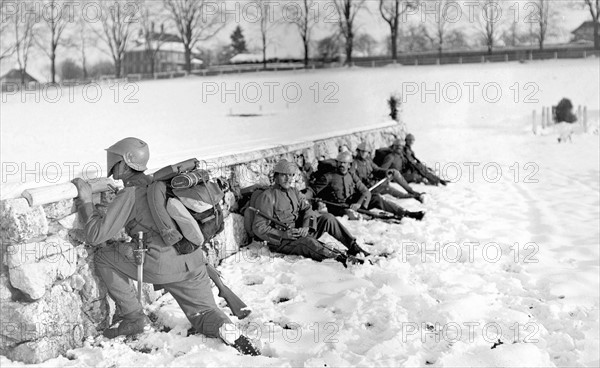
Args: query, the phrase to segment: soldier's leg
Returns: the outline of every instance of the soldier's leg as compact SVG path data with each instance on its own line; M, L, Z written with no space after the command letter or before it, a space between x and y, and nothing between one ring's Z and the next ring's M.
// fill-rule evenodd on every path
M164 289L172 295L196 331L208 337L219 337L219 328L226 323L231 323L231 320L227 317L223 311L219 309L215 302L209 277L205 266L202 266L192 278L174 283L164 284Z
M95 253L94 260L96 270L100 277L106 285L109 294L116 304L121 316L124 318L138 314L143 314L143 308L137 298L136 291L132 284L130 283L130 279L135 279L137 274L137 266L134 260L129 258L125 255L127 244L120 244L116 246L108 246L101 248Z
M406 212L402 207L394 203L387 201L379 194L373 194L368 208L370 209L375 208L383 210L394 214L399 217L403 217Z
M318 217L317 222L317 230L315 236L316 239L320 238L324 233L328 233L347 247L350 248L355 241L355 239L349 231L331 214L323 214Z
M392 181L400 185L403 189L407 191L407 193L414 195L418 194L417 192L412 189L406 180L398 170L392 170Z
M396 189L389 185L384 184L374 190L373 192L381 195L388 194L396 198L403 199L410 198L414 198L414 195L409 194Z
M316 239L312 237L303 237L292 241L288 240L284 240L282 244L278 247L274 247L271 249L282 254L299 255L320 262L325 259L331 258L335 258L340 254L326 248Z

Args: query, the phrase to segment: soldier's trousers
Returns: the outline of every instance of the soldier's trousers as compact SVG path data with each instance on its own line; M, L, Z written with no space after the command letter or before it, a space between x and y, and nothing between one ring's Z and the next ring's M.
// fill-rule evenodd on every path
M373 190L372 193L375 193L383 195L384 194L388 194L396 198L402 199L409 198L413 198L415 197L411 194L406 193L396 189L390 186L389 183L384 183L378 187Z
M367 209L371 209L375 208L380 209L392 213L400 217L402 217L406 214L406 210L405 210L400 206L392 202L385 200L381 194L373 193Z
M394 169L392 171L392 181L398 184L405 190L410 194L414 194L416 193L410 186L407 180L398 170ZM390 194L396 197L398 197L393 194ZM395 190L392 187L391 190ZM401 198L403 197L399 197L397 198ZM394 191L398 192L397 190ZM389 185L386 186L389 187Z
M210 337L218 337L218 330L225 323L231 323L230 319L216 305L211 288L212 286L205 265L195 270L180 274L179 281L173 282L173 275L169 275L170 282L165 283L164 278L151 272L144 272L144 282L152 284L159 284L173 296L196 331ZM142 316L143 308L137 298L137 293L129 279L137 280L137 266L134 260L130 245L126 243L120 243L116 246L106 246L97 251L94 259L97 272L106 285L110 296L115 302L124 318L128 316Z
M340 253L332 250L331 246L326 245L316 240L324 234L328 233L343 244L348 248L355 246L355 239L345 227L331 214L322 214L317 219L317 231L313 235L293 240L284 239L280 246L269 245L269 248L273 251L285 254L303 256L320 262L325 259L332 258L336 258Z

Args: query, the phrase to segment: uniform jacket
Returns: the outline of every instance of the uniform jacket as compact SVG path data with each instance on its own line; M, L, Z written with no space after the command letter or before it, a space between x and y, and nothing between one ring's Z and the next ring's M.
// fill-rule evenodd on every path
M105 215L95 209L91 202L80 206L80 214L85 223L86 240L93 245L98 245L114 237L124 226L129 236L136 237L139 231L143 232L148 251L145 259L144 272L160 276L164 283L181 279L180 275L194 270L206 263L204 256L201 250L185 255L179 255L173 246L167 246L160 236L158 227L154 222L147 199L147 185L151 182L150 178L143 174L138 174L125 183L126 187L118 193L114 200L108 207Z
M355 158L352 165L352 169L362 181L366 186L370 186L376 183L378 177L382 177L386 174L387 170L384 169L375 164L370 158L358 159L360 158Z
M315 194L315 196L324 200L336 203L345 203L357 193L361 195L357 202L362 204L370 199L370 193L368 189L354 172L350 171L344 175L337 172L324 174L317 178L312 188Z
M395 169L401 172L403 171L404 163L405 158L403 154L394 151L390 153L385 157L381 166L381 168L386 170L389 169Z
M266 215L270 216L292 228L308 227L312 216L316 218L319 215L313 211L309 202L304 195L295 188L284 189L280 186L275 184L260 194L256 200L255 207L257 209ZM255 215L252 227L253 233L261 239L272 245L280 245L282 240L286 239L286 231L273 226L270 221L259 215Z

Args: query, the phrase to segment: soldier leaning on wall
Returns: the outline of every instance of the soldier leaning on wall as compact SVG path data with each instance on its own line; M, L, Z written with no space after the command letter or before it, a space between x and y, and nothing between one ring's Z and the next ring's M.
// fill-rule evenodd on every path
M173 246L166 246L153 219L147 199L147 188L152 179L143 173L147 168L149 157L149 148L145 142L136 138L126 138L107 148L107 162L108 176L124 182L125 188L119 193L108 207L106 215L102 215L92 204L92 191L90 185L78 178L73 181L77 188L79 195L76 201L80 217L85 226L86 239L89 244L101 246L95 253L96 272L106 284L109 294L113 298L121 313L123 318L118 327L113 327L104 331L105 337L112 338L121 335L134 335L143 332L150 323L129 281L137 278L137 267L133 253L134 243L118 243L113 246L102 246L105 242L113 237L124 227L131 238L137 238L138 232L143 232L147 250L143 273L144 281L161 286L174 297L196 331L210 337L218 337L244 354L255 355L261 354L221 310L216 306L206 268L207 262L201 248L189 254L179 254Z

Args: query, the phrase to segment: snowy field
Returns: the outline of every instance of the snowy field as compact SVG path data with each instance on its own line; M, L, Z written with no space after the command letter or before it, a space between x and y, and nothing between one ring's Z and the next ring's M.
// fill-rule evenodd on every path
M388 258L374 257L374 265L344 267L331 261L320 263L294 257L282 257L256 245L224 261L220 267L227 283L254 311L242 321L231 318L261 342L263 357L245 357L214 339L185 335L190 323L168 295L148 308L164 331L145 334L135 341L97 339L86 342L84 347L40 365L45 367L118 366L300 366L323 367L360 366L503 366L526 367L599 366L600 190L598 124L600 67L597 59L435 67L399 67L249 75L141 83L138 90L140 104L68 104L20 103L15 95L2 105L2 162L59 162L73 160L104 161L102 148L124 135L140 135L153 147L152 167L190 156L200 156L222 146L228 152L297 141L387 121L385 101L391 91L405 92L404 121L416 137L415 152L454 183L444 187L415 186L427 193L424 205L410 199L399 202L407 208L427 210L424 221L404 220L402 224L341 220L371 252L389 254ZM202 104L202 81L218 83L298 82L306 98L293 105L280 98L260 104L214 100ZM557 144L554 132L536 136L531 133L531 110L556 104L561 97L570 97L576 105L587 105L593 133L583 134L578 127L571 143ZM324 104L324 84L333 83L339 103ZM315 104L310 86L320 83L320 101ZM440 100L434 94L422 95L424 89L433 90L439 81ZM0 356L0 366L23 366ZM262 117L232 117L227 114L256 114ZM497 101L492 88L502 93Z

